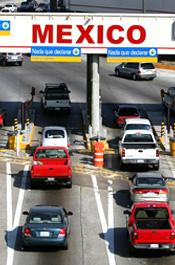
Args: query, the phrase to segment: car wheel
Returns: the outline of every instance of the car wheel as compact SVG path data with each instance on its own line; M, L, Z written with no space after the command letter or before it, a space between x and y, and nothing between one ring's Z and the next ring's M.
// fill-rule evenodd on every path
M124 170L124 164L120 158L120 169L123 170Z
M67 250L68 250L68 246L69 248L68 244L68 240L66 239L62 247L62 249Z
M115 72L117 77L121 76L120 75L120 73L118 69L116 69Z
M136 81L137 80L137 76L134 72L132 75L132 80Z
M18 65L21 66L22 66L22 62L19 62Z
M154 170L159 170L159 163L154 165L153 166Z
M72 188L72 181L71 181L67 183L66 186L68 188Z

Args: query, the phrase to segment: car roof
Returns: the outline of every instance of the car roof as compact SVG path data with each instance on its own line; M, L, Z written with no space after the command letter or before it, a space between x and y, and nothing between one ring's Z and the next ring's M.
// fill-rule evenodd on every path
M139 108L135 105L128 105L130 104L126 105L128 104L123 105L125 104L121 104L117 106L120 108L137 108L137 109Z
M151 125L150 121L148 119L142 118L127 118L125 121L126 124L142 124Z
M53 211L57 212L61 212L63 209L63 207L62 206L50 205L36 205L29 210L33 213L37 212L37 213L41 212L45 212L45 211L49 212L53 212Z
M136 173L136 176L140 178L152 178L150 177L157 178L162 178L164 177L160 174L162 173L155 173L149 172L145 172L143 173Z
M61 130L66 132L66 128L62 126L47 126L43 128L43 130L44 132L48 130Z

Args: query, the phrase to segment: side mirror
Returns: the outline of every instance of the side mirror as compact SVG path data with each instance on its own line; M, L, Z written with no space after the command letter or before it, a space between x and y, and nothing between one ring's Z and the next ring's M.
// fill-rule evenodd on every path
M29 212L27 211L23 211L22 214L25 215L29 215Z
M39 130L38 134L42 134L41 130L40 132Z
M127 210L125 210L124 209L123 214L128 215L132 214L131 213L131 211Z
M73 215L73 212L69 211L67 213L68 217L69 216Z
M42 94L45 92L41 90L39 92Z

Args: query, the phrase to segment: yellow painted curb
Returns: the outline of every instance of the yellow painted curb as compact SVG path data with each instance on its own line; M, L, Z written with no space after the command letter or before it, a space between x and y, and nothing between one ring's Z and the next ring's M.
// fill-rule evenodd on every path
M155 65L156 68L163 69L175 70L175 65L169 65L157 63Z

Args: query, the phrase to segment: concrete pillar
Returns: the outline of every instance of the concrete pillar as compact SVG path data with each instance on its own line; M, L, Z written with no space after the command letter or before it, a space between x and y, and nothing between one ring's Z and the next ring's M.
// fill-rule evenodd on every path
M86 78L87 84L86 82L87 90L86 98L87 102L87 127L92 124L91 115L91 101L92 85L92 56L91 54L87 54L87 69L86 74L87 72Z
M92 73L91 77L92 83L91 109L91 116L92 124L91 122L92 128L92 135L95 136L100 135L100 123L101 119L100 115L99 96L100 96L99 89L100 85L99 84L99 56L95 54L93 55L92 56L92 62L91 60L92 68Z

